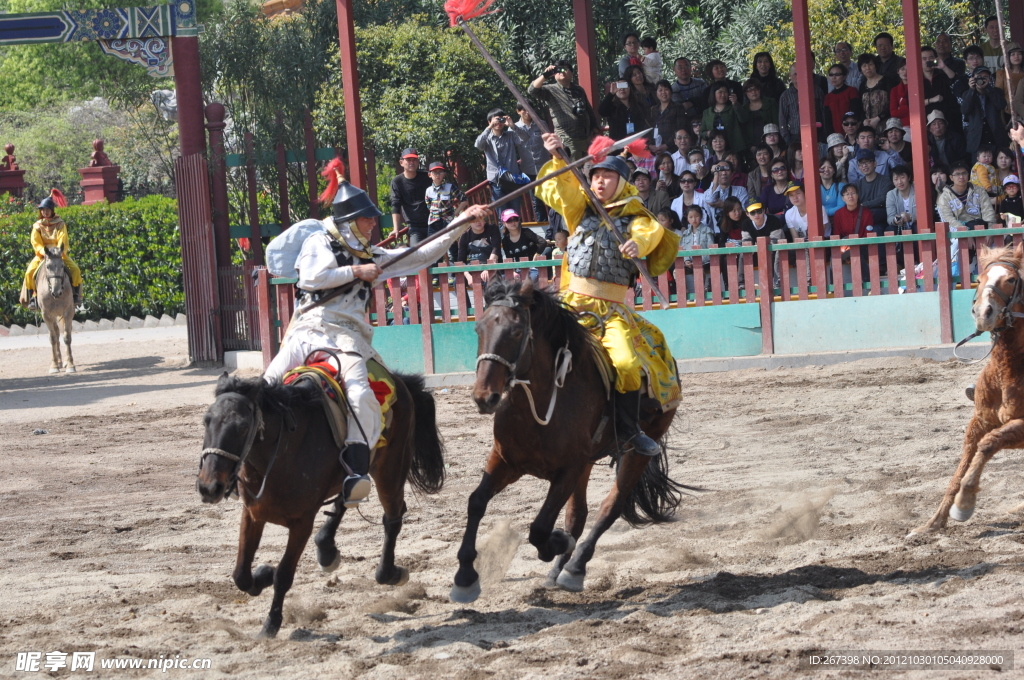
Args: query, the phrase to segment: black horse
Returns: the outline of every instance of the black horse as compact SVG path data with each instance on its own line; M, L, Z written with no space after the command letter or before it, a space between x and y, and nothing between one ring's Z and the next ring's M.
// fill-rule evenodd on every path
M204 417L205 437L196 488L206 503L218 502L237 489L243 503L238 552L233 578L238 588L254 596L272 584L275 596L260 636L275 637L281 625L283 599L293 580L295 568L312 530L318 510L331 498L340 493L346 474L339 460L339 451L323 410L318 389L304 381L294 385L267 384L262 378L242 379L224 374L218 382L215 401ZM444 482L443 446L436 427L435 404L421 377L395 374L397 396L390 425L383 433L387 443L376 451L370 470L384 513L384 546L375 576L378 584L403 585L408 579L408 569L394 565L394 549L405 511L404 492L406 480L425 493L438 493ZM252 571L252 563L266 522L288 527L289 535L286 551L277 568L265 564ZM346 509L339 498L315 539L321 569L332 572L341 561L334 537Z

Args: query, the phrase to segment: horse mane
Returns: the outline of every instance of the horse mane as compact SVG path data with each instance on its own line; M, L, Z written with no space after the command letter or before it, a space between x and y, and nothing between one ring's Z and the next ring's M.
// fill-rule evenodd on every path
M1022 257L1020 253L1013 244L1001 247L989 247L979 249L978 258L978 266L979 272L983 272L991 263L999 261L1006 262L1012 264L1019 270L1022 268Z
M539 334L556 349L568 345L575 361L580 362L592 357L597 350L597 342L594 337L580 322L580 316L560 300L556 293L548 289L532 288L532 299L528 300L521 294L522 283L495 278L489 282L485 292L484 301L487 306L501 300L507 300L530 308L535 334Z
M236 393L255 401L262 411L283 416L298 408L319 404L320 394L305 380L293 385L285 385L281 383L267 383L262 377L246 378L224 374L218 381L215 393L216 397L229 393Z

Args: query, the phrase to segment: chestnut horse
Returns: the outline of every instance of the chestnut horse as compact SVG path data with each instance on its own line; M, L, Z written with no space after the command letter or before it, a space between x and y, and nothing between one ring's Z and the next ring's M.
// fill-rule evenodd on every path
M980 275L972 312L978 332L990 332L992 340L991 358L979 375L974 393L974 413L966 429L960 463L950 482L937 512L928 523L914 530L911 534L935 531L945 528L948 516L958 521L967 521L974 512L983 466L1001 449L1024 447L1024 323L1013 323L1024 315L1024 284L1021 270L1024 259L1024 246L980 249L978 258Z
M261 378L243 379L224 374L218 382L215 401L204 417L205 431L197 488L205 503L217 503L237 489L243 503L239 543L233 578L238 588L256 597L267 586L274 585L273 601L260 637L275 637L281 625L283 600L292 583L296 566L312 530L316 515L327 499L340 494L346 474L339 460L339 450L321 404L319 389L303 380L294 385L268 384ZM392 407L391 423L383 433L387 443L375 452L370 471L383 509L384 545L375 580L382 585L403 585L408 579L408 570L394 564L394 549L405 511L404 490L406 481L425 493L438 493L444 481L443 449L436 426L434 401L420 377L394 374L398 399ZM252 571L252 563L267 521L289 528L286 551L277 568L265 564ZM341 563L334 536L345 511L340 497L316 537L319 564L324 571L333 571Z
M669 479L664 445L660 457L643 457L631 451L620 453L616 442L614 413L597 363L602 349L577 315L549 292L534 289L530 280L519 283L495 279L485 289L486 308L477 320L478 356L473 397L481 413L495 413L494 440L481 481L468 500L468 524L458 555L460 565L449 597L460 604L474 601L480 594L479 576L474 567L478 526L492 497L527 473L551 483L543 506L530 527L529 539L542 561L555 561L545 585L577 592L583 589L587 563L592 558L597 540L621 514L631 525L666 522L681 500L680 490L686 487ZM585 540L577 546L587 518L587 487L593 466L600 458L612 454L618 467L614 487L602 503L596 523ZM662 439L673 420L675 408L664 411L659 408L648 410L642 420L643 431L656 440ZM565 531L553 527L567 503Z

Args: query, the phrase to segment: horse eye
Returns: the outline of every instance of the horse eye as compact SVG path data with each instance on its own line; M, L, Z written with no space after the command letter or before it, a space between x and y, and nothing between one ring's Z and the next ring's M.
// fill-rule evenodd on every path
M523 330L520 328L516 328L511 331L511 335L515 338L521 338L523 334Z

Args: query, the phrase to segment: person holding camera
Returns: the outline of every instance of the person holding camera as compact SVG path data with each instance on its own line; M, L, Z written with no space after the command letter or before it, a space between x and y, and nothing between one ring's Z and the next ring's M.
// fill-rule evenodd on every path
M630 80L621 80L614 83L613 91L605 96L598 108L598 113L607 120L609 128L609 136L616 141L649 128L649 115L650 109L643 100L642 95Z
M529 182L528 175L536 175L532 154L528 148L529 138L528 133L513 125L511 118L500 109L494 109L487 114L488 127L476 138L475 146L484 153L486 160L486 174L492 190L492 196L496 199L515 190L517 184L525 184ZM520 205L520 198L515 198L507 206L518 212Z
M548 66L542 74L530 84L527 93L547 104L553 123L554 131L560 138L574 161L584 157L592 137L599 132L600 124L596 114L583 88L573 82L574 74L573 67L569 62L562 60L553 65ZM554 78L554 83L546 82L550 78Z
M1001 119L1001 112L1006 108L1006 100L1002 91L994 85L990 69L986 66L979 66L974 71L968 81L968 88L961 98L961 112L964 118L967 151L973 158L982 144L989 144L998 147L1009 146L1009 140Z

